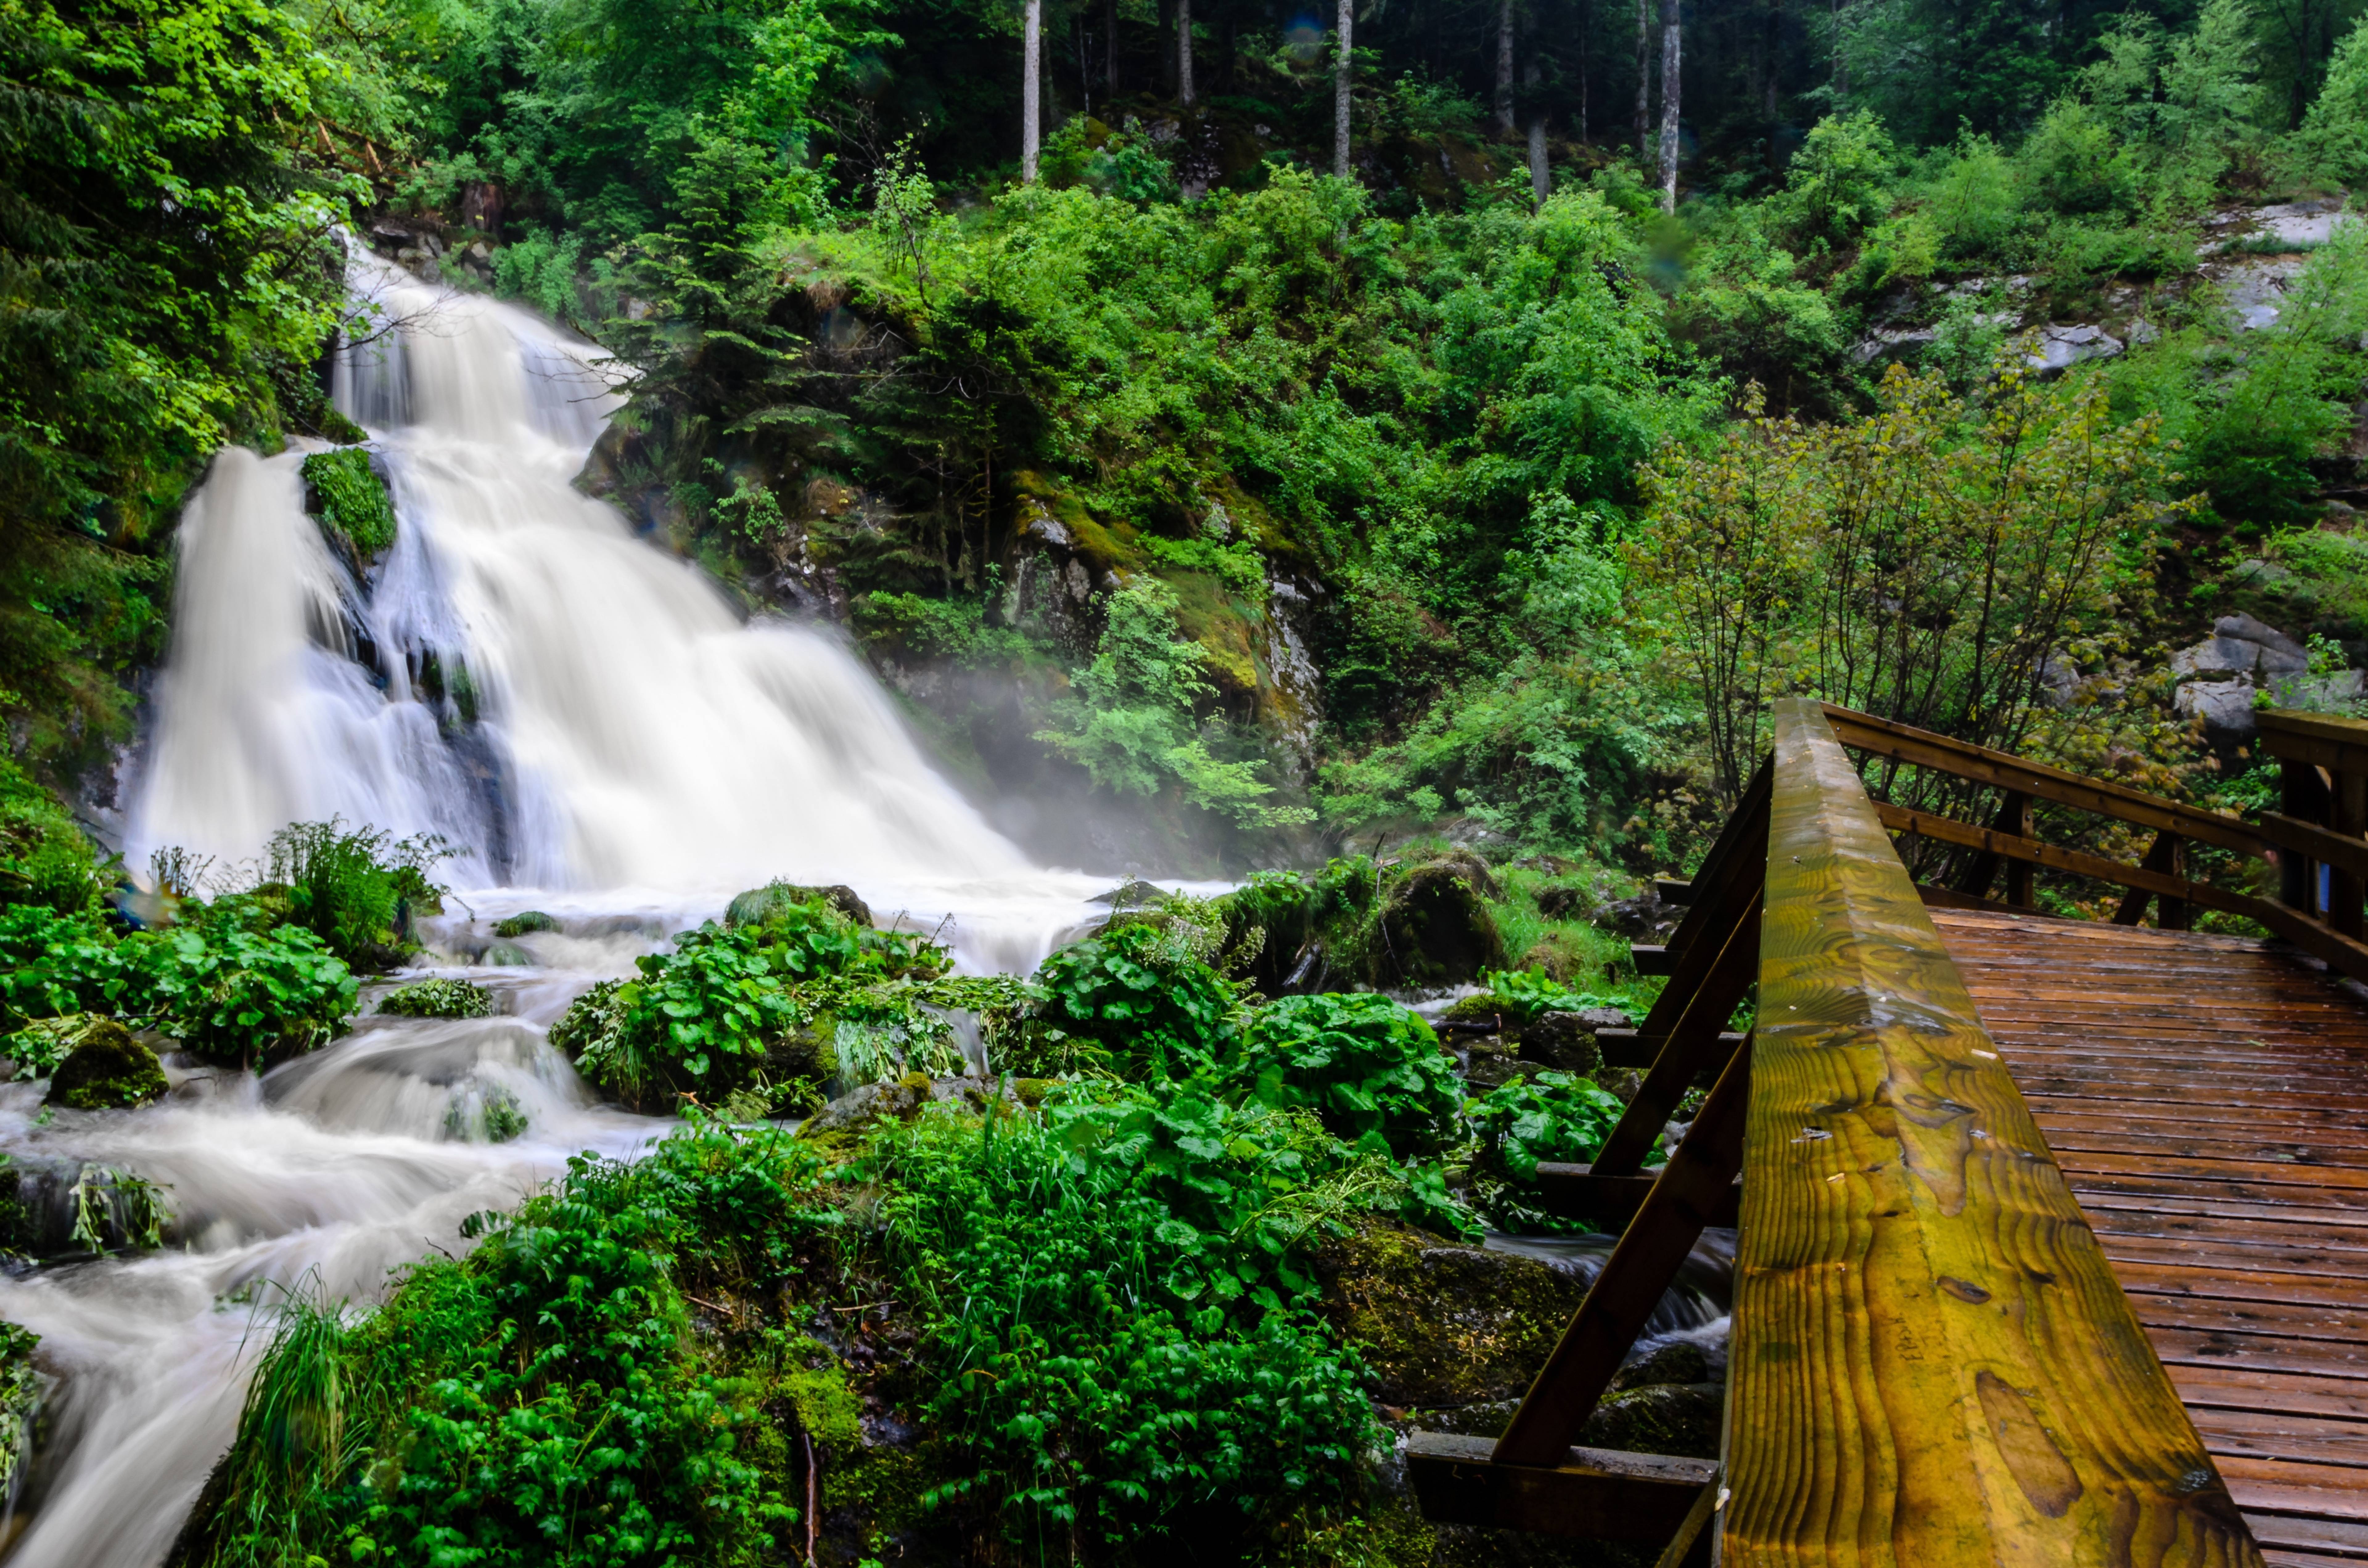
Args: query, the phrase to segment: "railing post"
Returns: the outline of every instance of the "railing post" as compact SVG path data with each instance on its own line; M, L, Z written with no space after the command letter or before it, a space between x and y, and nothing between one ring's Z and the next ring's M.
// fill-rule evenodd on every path
M2325 825L2328 821L2328 791L2317 767L2305 760L2288 756L2280 762L2281 812L2300 821ZM2280 849L2281 902L2306 915L2317 915L2318 908L2316 881L2316 861L2292 848Z
M2000 829L2021 838L2032 837L2032 801L2029 794L2009 790L2003 801L1997 825ZM2018 907L2030 908L2034 903L2034 867L2027 861L2009 860L2007 868L2007 903Z
M2328 826L2334 832L2348 837L2359 838L2368 827L2368 777L2348 767L2333 771ZM2363 884L2358 877L2330 864L2327 879L2326 919L2337 932L2357 938L2363 935Z

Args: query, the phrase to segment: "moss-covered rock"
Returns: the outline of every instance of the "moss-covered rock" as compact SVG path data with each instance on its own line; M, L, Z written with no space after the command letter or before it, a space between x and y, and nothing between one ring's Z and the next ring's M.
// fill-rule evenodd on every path
M560 930L560 922L556 917L540 910L529 910L505 918L495 925L494 935L498 938L511 940L526 935Z
M1382 1401L1396 1406L1453 1407L1516 1397L1525 1390L1586 1293L1582 1281L1533 1258L1441 1243L1438 1238L1393 1222L1375 1221L1326 1245L1315 1259L1326 1315L1341 1335L1362 1346Z
M381 999L376 1010L381 1015L413 1017L454 1019L489 1017L495 1011L494 997L486 989L467 982L444 978L433 978L400 987Z
M1512 1037L1521 1062L1592 1079L1602 1066L1602 1052L1595 1037L1598 1029L1606 1026L1599 1017L1605 1010L1592 1010L1586 1014L1560 1011L1548 1011L1517 1027ZM1610 1014L1623 1020L1618 1027L1625 1027L1625 1014Z
M307 510L314 514L325 540L357 570L390 548L395 539L396 520L387 487L375 471L369 452L360 447L344 447L331 451L313 453L303 460L301 472L307 489Z
M79 1110L120 1108L146 1103L165 1094L170 1087L155 1053L113 1019L94 1018L52 1075L46 1103Z
M774 910L825 902L861 926L873 925L871 911L852 888L842 884L825 887L777 881L737 894L728 905L723 923L727 928L762 925Z
M1383 984L1433 988L1472 983L1483 970L1506 967L1506 948L1488 903L1498 894L1493 877L1477 857L1459 852L1405 868L1387 882L1379 916L1379 950L1373 953L1377 979Z

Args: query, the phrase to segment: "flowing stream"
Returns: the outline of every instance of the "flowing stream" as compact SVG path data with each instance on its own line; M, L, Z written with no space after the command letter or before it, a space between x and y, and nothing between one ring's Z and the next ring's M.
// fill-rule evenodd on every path
M115 1166L161 1186L172 1214L162 1251L0 1276L0 1315L40 1333L46 1394L37 1456L0 1537L10 1568L150 1568L164 1559L234 1427L247 1379L290 1293L366 1303L408 1262L463 1247L459 1222L476 1210L513 1206L582 1150L629 1156L666 1125L599 1106L545 1037L573 995L767 879L853 885L880 916L939 934L968 970L1023 970L1087 922L1111 879L1036 868L930 768L870 675L825 631L740 616L712 584L571 484L617 402L594 348L519 311L435 288L362 258L353 280L394 328L340 357L335 391L390 475L400 526L385 557L357 571L304 511L301 453L222 452L182 523L173 644L125 825L129 864L170 846L238 875L286 823L329 819L450 842L448 915L427 924L423 969L487 984L503 1014L462 1022L368 1017L345 1040L259 1078L168 1061L174 1094L132 1112L43 1112L39 1085L0 1086L0 1148L51 1206L85 1166ZM495 920L531 907L558 916L559 928L495 941ZM1707 1307L1656 1322L1656 1333L1687 1333L1713 1314ZM1601 1248L1579 1244L1557 1265L1589 1271Z

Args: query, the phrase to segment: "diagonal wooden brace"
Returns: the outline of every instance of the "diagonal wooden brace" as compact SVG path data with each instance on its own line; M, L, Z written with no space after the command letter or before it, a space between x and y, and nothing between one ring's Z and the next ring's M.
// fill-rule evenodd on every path
M1732 1057L1698 1117L1618 1244L1496 1446L1492 1460L1498 1464L1547 1467L1558 1464L1600 1399L1606 1387L1708 1223L1728 1201L1728 1188L1740 1170L1748 1093L1748 1042Z

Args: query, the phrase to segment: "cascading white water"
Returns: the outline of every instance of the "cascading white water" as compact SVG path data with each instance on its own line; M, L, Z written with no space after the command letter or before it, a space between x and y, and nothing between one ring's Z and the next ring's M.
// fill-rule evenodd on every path
M878 687L831 637L782 623L743 624L713 585L570 485L615 402L591 367L597 352L516 310L438 290L366 262L358 278L404 325L340 362L337 392L391 472L400 527L389 555L358 581L303 510L299 454L222 453L183 524L174 642L136 790L126 858L138 869L157 846L247 862L285 823L325 819L450 840L458 909L430 927L447 968L495 987L507 1015L459 1022L366 1017L351 1037L263 1078L176 1068L173 1096L133 1112L42 1114L37 1085L0 1087L0 1149L23 1164L105 1163L165 1186L174 1218L165 1252L0 1277L0 1316L40 1334L50 1428L6 1549L9 1568L148 1568L163 1559L235 1425L245 1385L288 1291L366 1302L406 1263L465 1247L458 1223L473 1210L513 1205L585 1148L627 1156L666 1125L598 1107L544 1033L575 992L768 878L853 884L882 915L944 932L973 968L1025 968L1084 917L1105 880L1034 869L928 766ZM484 969L492 916L533 905L561 915L564 926L505 946L512 967Z
M928 765L878 685L828 633L777 621L744 623L700 570L635 538L623 517L571 487L615 400L598 370L597 352L516 309L429 287L367 262L366 286L398 328L338 359L337 401L368 426L391 472L400 527L389 557L358 583L303 512L298 455L223 454L183 525L176 633L126 846L134 868L163 845L240 863L287 822L339 816L399 835L436 832L461 849L447 874L466 887L526 889L607 903L628 888L713 903L766 878L853 884L875 903L934 923L951 913L957 952L977 965L1024 963L1082 914L1079 902L1106 882L1037 871Z

